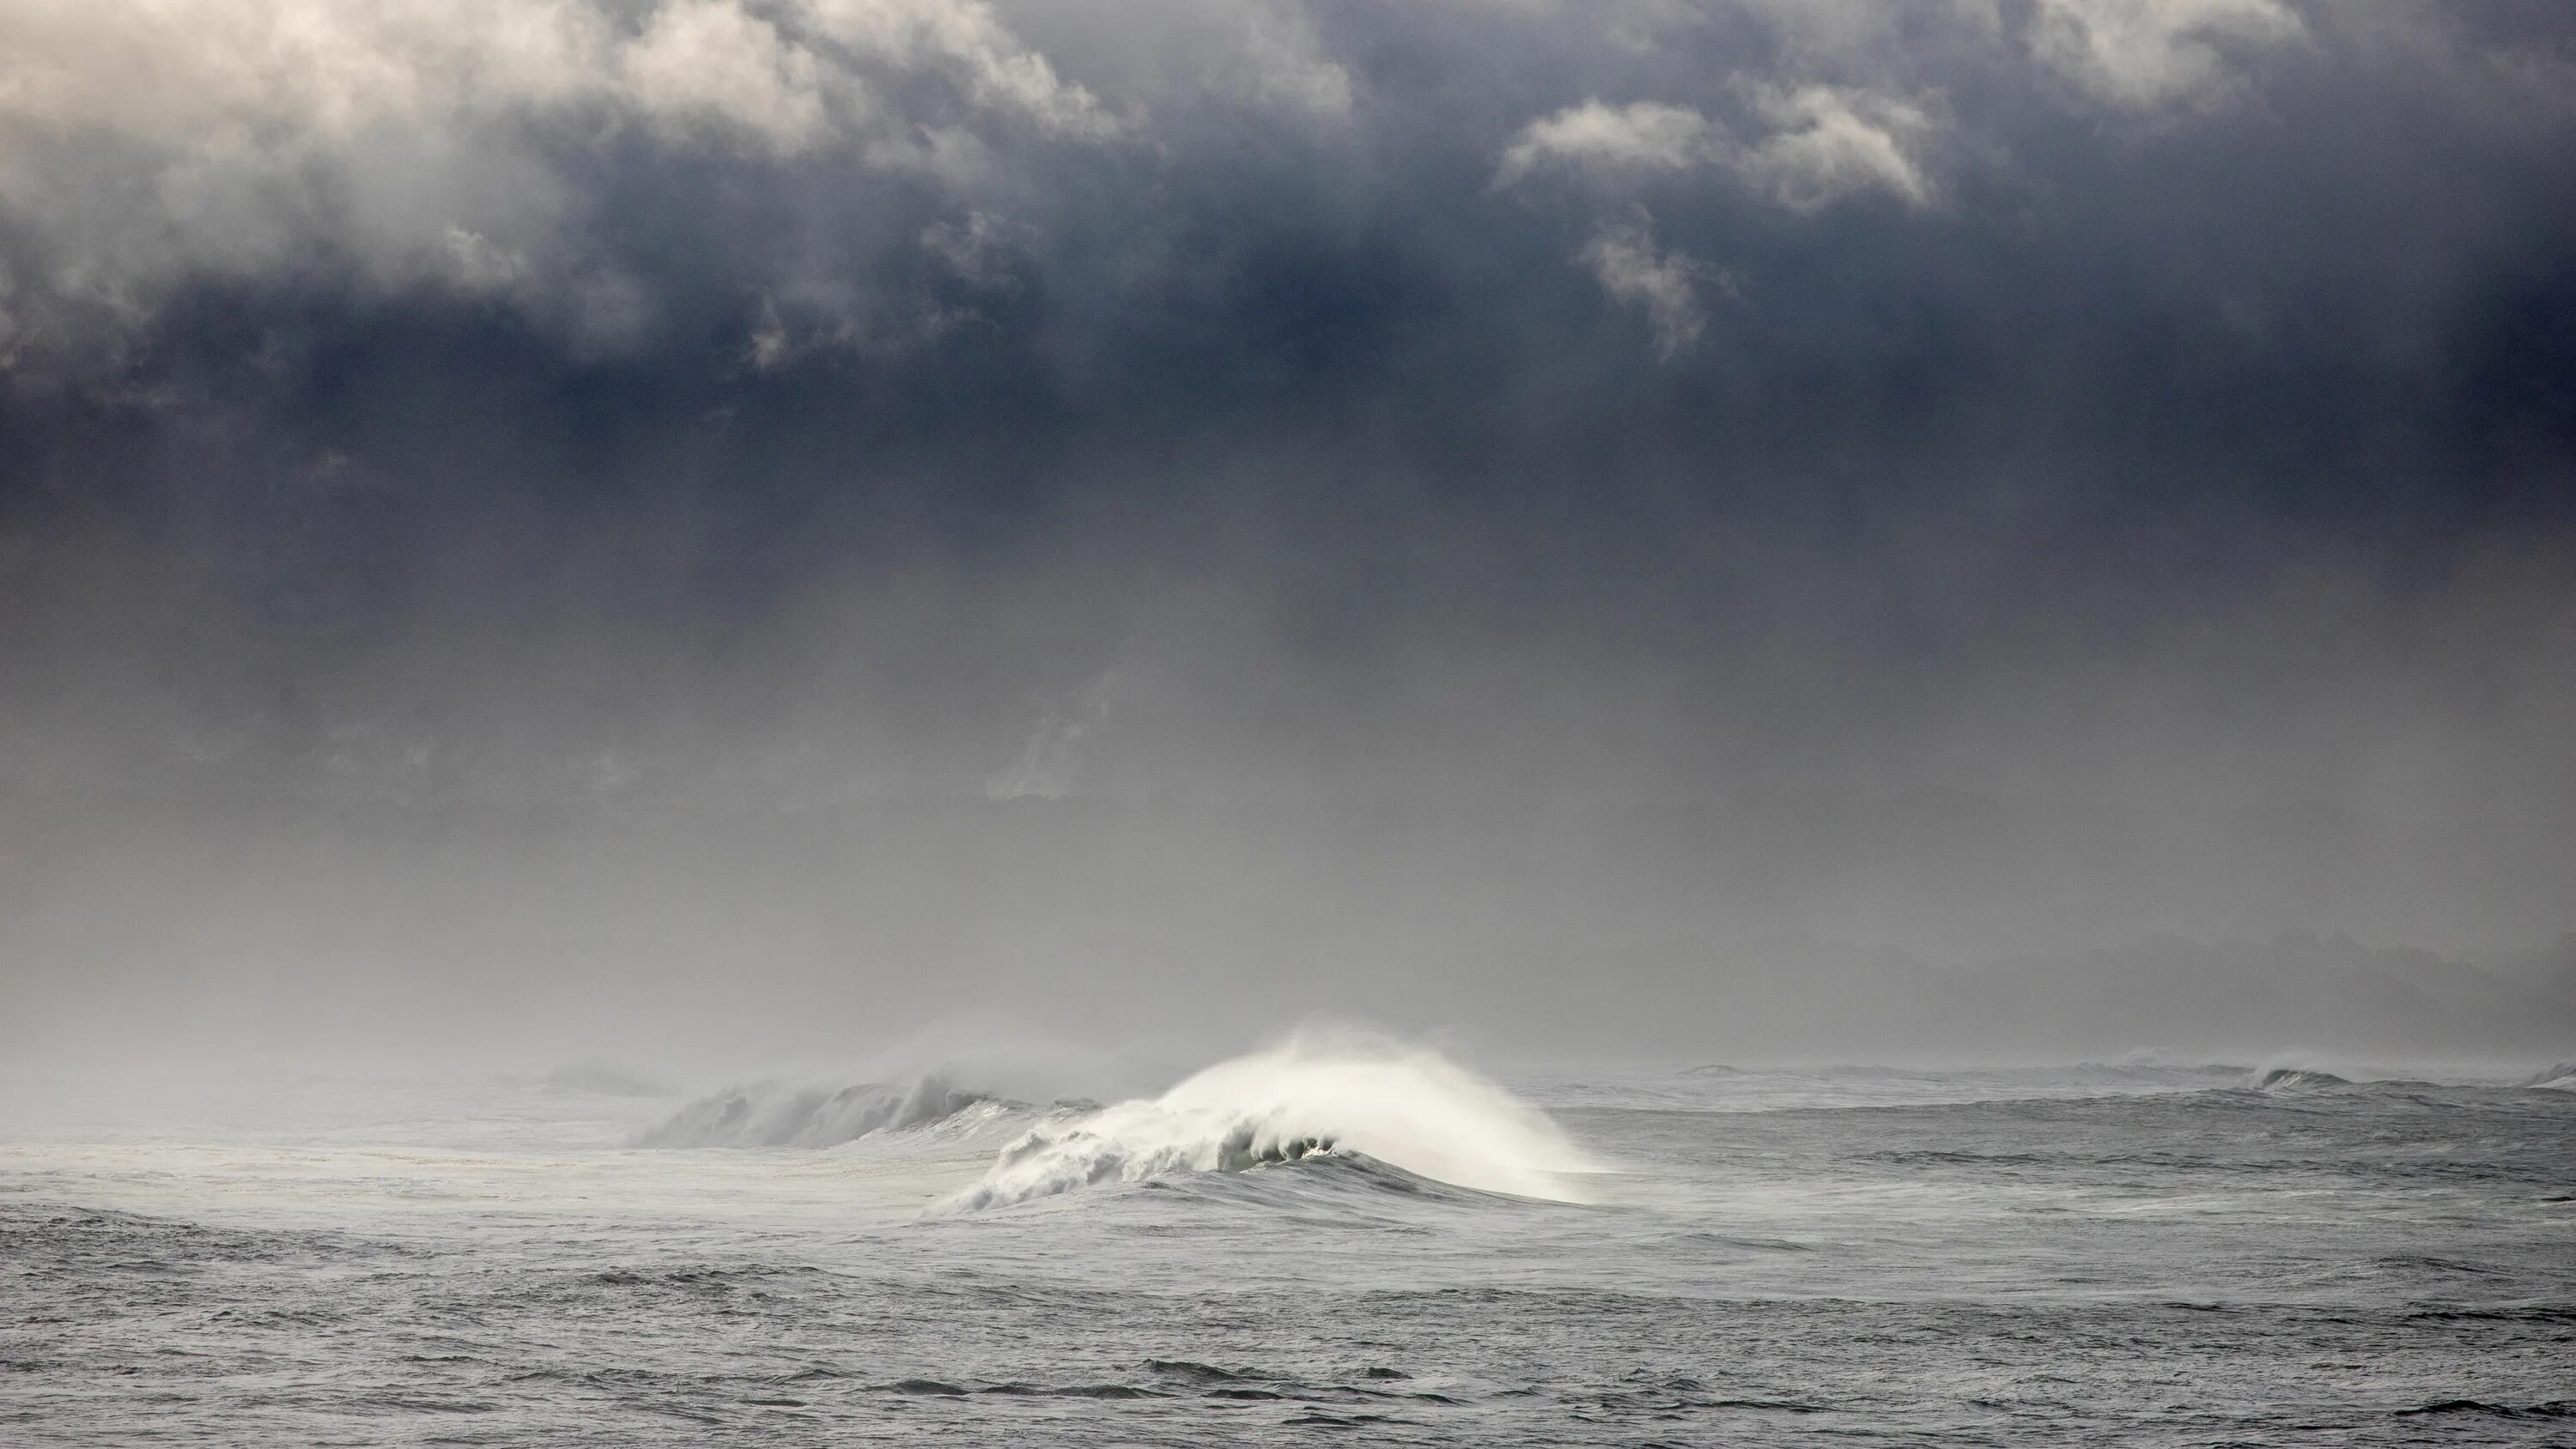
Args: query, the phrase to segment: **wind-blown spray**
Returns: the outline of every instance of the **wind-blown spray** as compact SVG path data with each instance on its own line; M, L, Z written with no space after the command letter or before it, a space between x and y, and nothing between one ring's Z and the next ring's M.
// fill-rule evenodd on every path
M1497 1085L1428 1048L1305 1033L1279 1046L1207 1067L1156 1098L1129 1101L1040 1125L1005 1150L983 1180L953 1204L968 1208L1006 1205L1096 1184L1132 1182L1174 1173L1242 1170L1323 1153L1357 1153L1429 1179L1478 1190L1563 1201L1588 1200L1581 1178L1601 1170L1553 1122Z

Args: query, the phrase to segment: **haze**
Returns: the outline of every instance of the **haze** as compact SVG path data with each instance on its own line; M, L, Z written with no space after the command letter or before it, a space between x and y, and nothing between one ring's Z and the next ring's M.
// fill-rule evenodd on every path
M90 1064L227 1056L730 1063L877 1051L974 1022L1062 1041L1247 1040L1310 1015L1446 1033L1532 1058L2065 1060L2131 1051L2551 1061L2576 1029L2576 27L2559 4L2382 0L1485 0L1062 4L1049 0L190 0L148 7L0 0L0 1054Z

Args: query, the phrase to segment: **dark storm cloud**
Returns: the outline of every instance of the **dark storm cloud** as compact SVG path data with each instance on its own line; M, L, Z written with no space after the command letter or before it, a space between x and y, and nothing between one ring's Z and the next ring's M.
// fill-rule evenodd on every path
M1066 826L1088 866L1036 865L1017 823L881 831L1058 879L971 940L922 916L914 869L840 841L772 914L819 938L861 926L1016 980L1067 920L1157 915L1175 959L1230 934L1177 889L1272 925L1300 899L1349 907L1311 957L1476 955L1412 917L1428 909L1507 938L1532 914L1566 942L1795 930L1968 949L2297 925L2467 945L2564 931L2576 860L2576 562L2576 30L2554 6L2191 0L1079 5L916 0L195 2L143 12L33 3L0 14L1 768L17 798L50 802L44 857L77 817L104 840L221 835L250 798L290 843L312 809L389 809L384 878L485 830L446 809L781 811L903 800L1112 801L1153 821ZM710 897L741 885L720 862L636 859L619 899L697 877ZM111 830L78 803L124 794L181 817ZM812 905L866 861L875 915Z

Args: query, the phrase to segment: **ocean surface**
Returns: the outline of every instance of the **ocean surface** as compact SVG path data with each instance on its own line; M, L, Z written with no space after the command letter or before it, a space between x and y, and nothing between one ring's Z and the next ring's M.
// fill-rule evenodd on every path
M2576 1444L2576 1078L2388 1080L2235 1064L2134 1063L1983 1072L1662 1070L1489 1080L1421 1048L1306 1042L1223 1063L1159 1096L1112 1103L1012 1100L957 1072L883 1084L800 1080L689 1094L599 1070L425 1080L241 1075L184 1095L21 1083L0 1122L0 1445L595 1444Z

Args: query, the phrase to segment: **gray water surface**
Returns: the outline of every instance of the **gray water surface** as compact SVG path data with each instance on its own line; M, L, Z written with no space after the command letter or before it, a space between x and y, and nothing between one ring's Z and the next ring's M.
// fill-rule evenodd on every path
M1134 1443L1695 1444L2576 1444L2576 1094L2553 1087L2277 1079L2228 1068L2093 1068L1995 1073L1680 1073L1516 1084L1608 1171L1571 1204L1455 1188L1339 1148L1285 1163L1101 1184L981 1212L946 1207L1048 1109L952 1101L902 1127L863 1113L851 1141L784 1147L637 1147L694 1108L537 1081L281 1083L201 1104L192 1122L59 1101L0 1140L0 1441L13 1445Z

